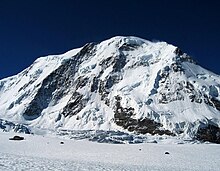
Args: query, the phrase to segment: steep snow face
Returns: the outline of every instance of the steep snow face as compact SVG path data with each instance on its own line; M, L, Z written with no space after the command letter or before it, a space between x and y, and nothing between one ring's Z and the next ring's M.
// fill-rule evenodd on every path
M209 138L208 133L212 127L211 136L220 141L219 135L220 117L220 80L219 76L197 65L188 55L184 53L178 48L165 42L151 42L135 37L123 37L117 36L98 44L92 43L87 44L80 49L73 50L62 55L51 56L37 59L33 65L17 75L0 81L0 117L6 119L42 128L50 129L63 128L61 129L89 130L93 129L110 130L119 130L143 133L175 135L179 134L186 137L195 137L203 139Z
M0 81L0 99L1 97L0 104L0 117L15 121L23 122L22 113L29 104L34 98L44 79L49 75L61 65L63 61L67 60L73 56L81 50L79 49L74 49L62 55L53 55L45 57L38 58L32 65L20 73L14 76L1 80Z

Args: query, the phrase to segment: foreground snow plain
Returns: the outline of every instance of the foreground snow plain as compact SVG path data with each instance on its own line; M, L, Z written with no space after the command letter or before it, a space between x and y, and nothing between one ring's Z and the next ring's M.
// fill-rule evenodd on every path
M136 170L140 171L142 170L146 171L150 170L157 171L177 171L181 170L194 171L218 171L220 168L220 145L212 144L174 144L170 143L166 144L161 143L157 144L150 143L132 144L104 144L93 142L86 140L73 140L63 139L56 137L49 136L20 134L20 135L25 137L25 141L10 141L9 138L19 134L11 132L8 133L0 132L0 170L8 171L15 170L70 170L76 171L99 170L116 170L125 171ZM171 154L165 154L165 152L169 152Z

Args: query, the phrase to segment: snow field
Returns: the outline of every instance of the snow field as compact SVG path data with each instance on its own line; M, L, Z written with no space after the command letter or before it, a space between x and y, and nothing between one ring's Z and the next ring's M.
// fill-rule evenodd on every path
M9 137L14 137L15 133L4 133L0 132L0 170L69 170L156 170L160 171L165 170L175 171L179 170L198 171L218 171L220 167L220 150L219 145L211 144L155 144L147 143L130 145L128 144L102 144L91 142L84 140L79 141L63 139L55 137L28 135L19 134L25 137L25 141L9 141ZM60 144L61 140L65 144ZM165 154L166 151L171 154Z

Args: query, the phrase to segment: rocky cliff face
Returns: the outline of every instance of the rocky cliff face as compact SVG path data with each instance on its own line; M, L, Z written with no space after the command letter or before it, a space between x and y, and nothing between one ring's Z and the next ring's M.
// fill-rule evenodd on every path
M153 134L187 137L220 143L220 77L196 64L191 57L184 53L178 48L163 42L151 42L135 37L115 37L100 43L90 43L81 48L66 53L62 55L50 56L38 59L28 68L17 75L0 81L0 117L12 121L16 121L30 126L51 129L62 128L76 130L120 130L144 134L148 133Z

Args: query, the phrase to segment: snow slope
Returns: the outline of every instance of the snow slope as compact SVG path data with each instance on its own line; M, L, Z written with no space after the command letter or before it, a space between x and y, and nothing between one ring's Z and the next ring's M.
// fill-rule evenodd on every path
M165 42L152 42L135 37L124 37L118 36L99 43L88 43L83 47L66 53L62 55L49 56L37 59L30 67L17 75L0 81L0 118L32 127L51 130L61 129L80 130L116 130L146 134L147 133L153 134L180 135L185 138L196 138L209 141L210 137L216 142L220 142L220 77L196 64L191 57L184 53L178 48Z
M183 171L183 170L194 171L218 171L220 167L219 159L220 159L219 155L220 151L219 145L209 144L185 144L181 145L167 144L145 144L123 145L99 144L87 141L83 141L65 140L54 137L46 137L34 135L29 135L19 134L26 137L24 141L9 141L8 139L14 136L14 133L0 133L1 142L0 140L0 170L8 171L17 170L17 171L24 170L69 170L109 170L107 171L116 170L124 170L128 171L131 170L146 171L150 170L159 171L174 171L178 170ZM165 152L169 152L170 154L166 156ZM65 144L60 144L61 140Z

